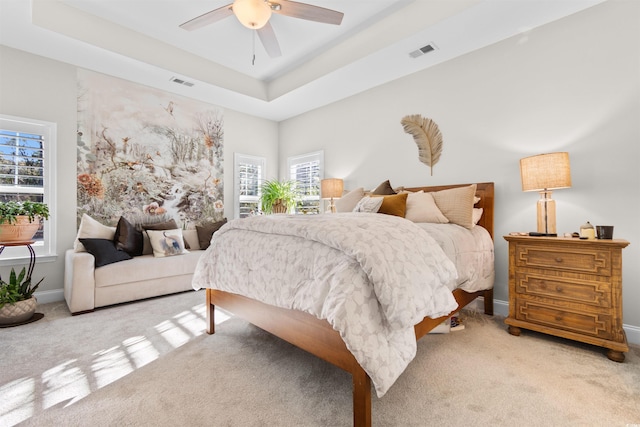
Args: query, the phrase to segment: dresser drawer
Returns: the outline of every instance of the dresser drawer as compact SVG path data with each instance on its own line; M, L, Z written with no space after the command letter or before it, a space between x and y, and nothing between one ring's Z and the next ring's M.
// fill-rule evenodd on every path
M606 276L611 276L611 258L610 251L595 248L566 246L561 245L547 246L528 244L517 244L515 250L515 260L518 267L545 269L552 269L563 271L577 272L595 275Z
M585 335L606 339L612 339L612 320L611 315L595 312L574 311L566 309L562 309L548 305L538 301L520 299L516 299L516 319L535 324L546 326L555 329L560 329Z
M557 276L534 270L520 270L515 273L515 290L517 294L524 294L573 303L585 304L597 307L607 308L611 307L611 283L574 277L567 277L568 273L564 276Z

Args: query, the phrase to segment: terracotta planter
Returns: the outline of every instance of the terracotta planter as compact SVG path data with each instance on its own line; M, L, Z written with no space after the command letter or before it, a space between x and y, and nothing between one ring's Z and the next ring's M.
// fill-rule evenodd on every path
M31 241L38 230L40 226L40 217L35 217L31 223L28 216L16 216L16 223L10 224L6 223L0 224L0 242L26 242Z
M5 325L23 322L29 320L35 313L37 306L36 298L34 297L27 300L19 301L13 304L5 304L0 310L0 324Z

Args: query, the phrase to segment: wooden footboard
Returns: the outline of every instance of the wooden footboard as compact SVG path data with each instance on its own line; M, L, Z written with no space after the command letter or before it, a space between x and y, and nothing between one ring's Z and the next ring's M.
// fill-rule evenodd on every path
M266 331L350 373L353 381L353 408L354 426L371 426L371 382L369 377L346 347L338 332L334 330L328 322L301 311L284 309L269 305L238 295L211 289L206 289L207 313L207 332L212 335L215 331L214 310L215 306L222 308Z
M371 427L371 380L348 349L338 332L334 330L328 322L301 311L279 308L242 296L212 289L206 289L207 319L207 333L211 334L215 333L214 310L216 305L268 332L350 373L353 381L353 427ZM462 308L481 295L485 298L485 314L493 315L493 290L470 293L460 290L455 290L454 295L459 307L447 316L435 319L427 318L415 326L416 339L419 339L441 323L449 316Z

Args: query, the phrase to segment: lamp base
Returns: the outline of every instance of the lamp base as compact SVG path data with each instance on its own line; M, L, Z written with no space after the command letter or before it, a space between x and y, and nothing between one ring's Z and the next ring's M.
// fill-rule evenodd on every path
M556 202L551 198L552 192L551 190L544 190L539 192L541 197L537 203L537 232L540 235L553 236L557 235L556 224Z
M337 212L336 205L335 207L333 196L330 200L330 207L329 209L331 213L335 213Z

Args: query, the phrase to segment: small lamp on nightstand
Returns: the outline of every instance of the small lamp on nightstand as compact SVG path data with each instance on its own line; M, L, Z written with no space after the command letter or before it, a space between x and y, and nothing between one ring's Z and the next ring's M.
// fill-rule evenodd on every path
M331 213L336 213L336 208L334 202L334 198L341 198L343 191L343 180L336 178L330 178L321 180L321 197L324 199L330 199L330 209Z
M539 191L541 197L538 201L537 208L537 233L531 233L532 235L549 236L556 236L556 206L555 202L551 197L552 189L571 188L571 182L569 156L568 152L558 152L556 153L542 154L524 158L520 160L520 166L522 186L522 191Z

